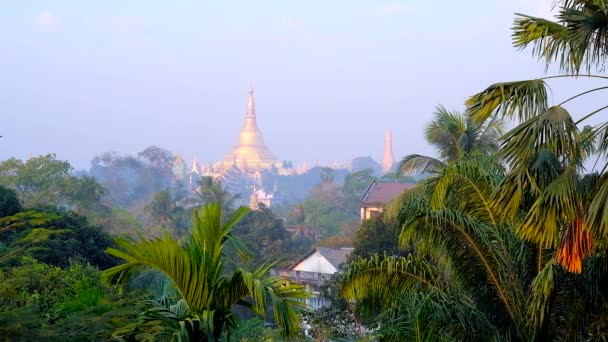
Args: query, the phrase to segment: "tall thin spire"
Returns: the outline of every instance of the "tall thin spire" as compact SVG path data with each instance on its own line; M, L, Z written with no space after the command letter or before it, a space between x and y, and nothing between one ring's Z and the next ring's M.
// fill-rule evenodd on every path
M385 136L384 152L382 164L382 169L383 173L387 173L391 171L392 168L394 163L394 159L392 147L392 134L390 129L388 129Z
M253 96L254 92L252 83L250 80L248 95L247 108L246 117L249 118L251 117L255 120L255 115L256 117L255 110L254 98ZM255 121L253 122L255 125Z

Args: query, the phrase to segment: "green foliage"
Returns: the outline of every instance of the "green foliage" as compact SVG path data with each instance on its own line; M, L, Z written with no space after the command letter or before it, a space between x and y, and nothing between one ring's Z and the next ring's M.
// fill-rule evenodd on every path
M240 321L235 331L231 333L229 337L226 335L222 336L221 341L230 342L228 341L245 342L257 342L262 341L266 342L293 341L308 341L308 339L298 336L287 339L285 336L281 335L280 330L271 328L262 320L258 318L254 318Z
M22 210L21 204L15 191L11 189L4 186L0 186L0 218L7 216L11 216L18 213Z
M229 192L226 186L223 186L220 179L209 176L203 176L197 183L198 187L195 191L197 197L195 200L195 204L200 205L204 205L212 203L218 203L227 211L231 210L235 203L240 197L240 195L234 195Z
M318 341L335 341L342 342L359 340L363 335L360 331L360 327L354 319L353 315L349 310L330 308L320 308L318 311L303 313L303 325L310 325L309 335Z
M373 169L364 169L364 170L353 172L347 175L344 180L344 183L341 190L344 197L343 199L345 208L348 212L357 215L359 212L361 198L369 186L376 177L373 176Z
M182 236L186 234L189 222L189 211L179 204L177 200L168 190L166 190L155 193L151 203L144 207L144 211L152 220L152 225L156 225L163 230L168 231L177 236ZM146 231L150 231L152 227L147 227Z
M424 173L435 172L441 169L447 162L456 160L472 153L479 153L490 156L498 150L498 140L502 134L503 123L498 120L484 121L474 120L470 113L461 114L457 112L449 111L440 105L436 110L434 120L427 125L425 131L425 138L438 152L440 158L412 154L403 158L398 167L400 173L405 174L416 172Z
M521 14L517 14L513 30L513 42L515 46L522 49L532 45L532 55L540 59L544 59L548 68L550 64L557 63L562 71L578 74L583 70L589 72L593 69L599 69L605 65L607 53L606 42L608 38L607 30L608 24L605 1L563 0L556 3L559 10L556 21Z
M297 300L305 296L301 286L291 284L277 277L267 277L266 273L273 264L262 264L249 270L237 267L234 271L228 271L225 266L229 263L238 261L227 259L224 253L225 246L230 243L234 246L241 257L246 260L252 255L233 235L234 226L248 213L248 209L243 207L237 209L231 217L223 218L219 204L210 204L195 210L191 232L183 245L166 233L163 238L147 239L141 236L139 242L129 239L117 238L116 241L120 248L110 248L107 252L127 262L104 271L106 279L117 281L121 285L125 285L137 270L152 268L164 273L172 282L183 298L188 309L187 317L175 315L169 310L161 308L150 313L173 331L180 334L195 334L203 339L218 339L224 330L233 331L236 326L237 318L232 310L233 305L243 306L262 316L266 311L267 302L272 307L275 321L283 330L285 334L290 335L298 331L298 317L294 309L300 305Z
M423 304L416 302L421 297L411 297L412 294L432 295L436 304L444 308L446 317L459 317L459 321L467 317L473 322L459 330L452 329L446 332L453 338L472 339L482 336L499 336L512 334L524 339L528 337L525 292L528 284L520 278L520 267L526 263L516 251L521 251L524 246L508 228L508 223L497 220L489 206L493 193L501 178L501 167L497 162L480 154L449 163L436 177L430 178L419 186L421 190L414 192L403 205L400 216L402 227L400 241L402 245L414 243L416 253L407 257L377 255L367 259L356 259L345 273L342 291L346 298L356 299L364 310L371 311L381 308L395 310L394 301L409 296L409 305L416 307ZM450 320L436 325L414 325L422 330L411 328L413 323L407 323L383 327L390 330L395 329L406 335L410 330L417 332L419 338L445 334L443 329ZM417 322L406 316L403 322ZM399 336L399 332L393 331L389 335ZM471 316L458 316L467 313L476 313ZM385 322L399 322L399 319L393 319Z
M102 199L107 192L105 188L92 177L84 175L84 176L74 179L71 185L72 188L70 192L70 201L75 211L82 215L86 215L89 216L95 213L99 213L103 215L107 215L109 210L107 206L102 203Z
M400 248L399 243L400 226L395 222L387 222L381 214L370 219L362 221L355 234L354 245L355 248L351 255L352 259L360 257L366 258L376 254L399 255L404 254L404 250Z
M262 262L286 262L286 258L290 252L291 243L289 233L285 228L282 220L276 217L273 212L262 204L260 204L257 210L250 211L235 227L233 231L234 236L240 240L253 254L253 261L257 263Z
M576 121L564 107L568 102L591 93L608 89L604 86L583 91L558 104L549 107L545 81L556 78L576 78L582 70L603 69L608 51L605 44L608 34L607 6L605 1L562 0L556 3L558 13L554 21L520 14L516 17L513 36L515 46L522 48L531 46L533 55L545 61L548 65L557 63L561 71L571 73L524 81L498 83L475 95L467 101L467 106L477 120L493 117L517 116L523 122L506 135L502 153L511 170L500 189L496 207L500 212L513 218L526 217L518 224L517 231L520 236L542 248L557 248L556 260L570 271L581 273L584 259L592 254L594 242L605 242L608 233L607 214L608 202L606 179L606 164L599 174L581 175L580 171L592 152L599 151L601 156L606 154L606 129L608 123L604 122L594 127L579 127L584 121L608 108L606 104L587 114L582 113L582 118ZM605 80L606 76L589 74L584 76Z
M72 167L68 162L57 160L53 154L31 158L25 162L15 159L10 159L0 163L0 184L7 188L14 189L24 207L30 209L58 206L71 209L80 214L88 216L91 220L111 230L116 228L112 224L112 209L104 203L103 198L109 192L94 178L89 176L75 177L71 175ZM11 213L15 214L19 208L10 192L3 190L0 194L0 201L8 201L4 206L12 206ZM9 215L0 213L0 217Z
M19 266L0 273L0 336L21 340L43 340L74 341L107 339L114 329L129 322L134 312L138 308L135 302L119 298L112 289L102 286L100 279L100 272L92 266L77 264L72 264L69 268L63 269L41 263L29 257L23 257Z
M545 111L547 107L548 98L545 81L536 79L521 81L500 83L492 85L483 91L470 97L466 102L471 118L479 122L485 121L494 113L498 113L502 116L518 116L520 120L527 120L537 113Z
M54 154L31 158L25 162L14 158L4 161L0 163L0 184L15 189L24 207L43 206L50 204L61 204L66 202L69 196L70 183L74 180L70 175L72 168L68 162L56 160Z
M442 341L469 340L473 334L487 340L500 338L485 319L481 313L472 308L465 298L452 297L437 293L430 293L408 292L398 299L397 304L382 312L378 318L380 329L373 334L381 341Z
M0 234L4 239L6 253L0 255L0 262L3 262L12 257L13 257L31 247L35 248L56 234L61 234L69 232L69 230L63 229L51 229L45 228L54 220L58 219L60 216L33 211L27 211L18 213L12 216L7 216L0 219ZM19 237L14 242L15 237Z
M312 190L310 197L301 204L302 209L306 216L307 225L313 229L317 229L321 232L321 236L328 237L337 234L346 228L354 227L358 219L358 208L356 211L345 199L341 187L335 183L327 183L319 185Z
M25 212L1 219L4 225L13 229L0 229L0 236L9 250L20 250L42 262L58 266L65 267L69 265L71 261L78 261L87 262L101 268L105 268L115 265L118 260L105 253L105 249L113 245L112 238L98 227L90 225L87 219L71 211L54 208L47 208L39 212Z

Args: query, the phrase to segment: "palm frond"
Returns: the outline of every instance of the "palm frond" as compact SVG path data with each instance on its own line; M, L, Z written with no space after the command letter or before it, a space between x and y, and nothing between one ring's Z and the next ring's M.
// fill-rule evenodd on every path
M531 320L532 326L539 328L543 326L549 309L551 297L557 280L555 265L554 260L550 260L538 274L534 279L531 285L531 299L528 308L528 315Z
M563 235L555 257L556 261L560 263L567 271L580 274L582 271L584 260L592 254L594 243L592 236L588 232L583 218L577 217L566 229Z
M430 207L436 210L448 205L458 209L471 215L483 222L488 222L495 225L496 221L494 214L491 208L492 198L495 187L497 186L504 171L501 165L491 158L480 155L472 158L449 164L441 173L430 182L432 189L432 195L430 199Z
M418 173L423 174L436 172L444 166L444 163L439 160L435 158L416 154L410 154L412 155L405 156L399 163L398 167L399 173L407 175L414 173Z
M446 284L442 284L437 277L437 269L423 259L412 255L401 257L381 255L376 255L367 259L359 258L351 263L344 273L341 291L343 296L348 299L368 302L386 306L395 300L403 293L410 289L417 288L425 288L441 292L447 291Z
M468 215L460 210L445 207L438 209L431 209L424 199L416 201L411 201L403 208L400 218L404 224L400 239L402 244L411 241L418 247L423 247L427 244L426 251L435 247L440 246L438 250L446 249L447 255L443 257L450 259L449 263L456 267L456 273L467 274L465 286L474 286L473 284L480 281L488 283L495 290L494 294L497 301L502 302L505 314L513 320L521 309L517 304L523 297L523 288L511 284L520 284L517 274L507 253L509 249L496 226L485 224ZM477 274L478 278L471 276Z
M438 106L434 114L434 119L425 127L425 139L439 151L441 160L455 160L466 152L466 146L467 142L461 141L468 136L465 133L467 129L466 118L459 113L447 110L444 106Z
M522 224L516 228L516 233L524 239L535 243L544 248L554 248L558 246L560 239L560 230L563 225L573 223L577 217L580 200L577 187L578 181L578 177L574 168L569 168L545 188L532 206Z
M470 97L465 103L468 111L473 119L481 123L494 115L501 117L517 117L521 120L527 120L538 114L543 112L547 109L548 105L547 87L544 81L540 79L528 80L493 84L481 92Z
M112 280L124 285L134 272L142 268L153 268L163 273L172 281L189 310L189 314L197 316L191 319L179 321L180 331L188 336L192 332L203 331L211 334L216 338L222 329L232 329L236 327L236 317L230 308L238 304L243 305L260 315L265 315L267 299L270 296L276 321L286 334L292 334L298 330L298 318L295 309L300 306L298 300L307 297L302 285L291 284L281 278L265 276L272 264L262 264L250 270L238 268L229 274L225 266L226 260L223 250L227 242L238 242L230 233L240 219L249 212L247 208L237 209L231 217L224 221L219 204L215 203L198 208L194 213L191 234L183 246L168 234L161 238L147 239L141 235L139 241L117 238L116 242L119 247L107 249L109 253L126 261L126 263L104 271L105 279ZM251 302L246 302L244 298L250 298Z
M605 240L608 235L608 177L605 175L601 177L600 184L598 185L598 189L589 206L586 222L590 232L599 240Z
M505 142L502 151L505 161L513 167L520 166L527 166L529 162L535 156L543 149L547 149L556 156L561 163L569 162L579 166L585 154L580 145L579 131L570 114L563 108L559 106L553 106L543 113L519 125L504 137Z
M547 69L551 62L558 61L563 70L579 70L582 58L581 54L583 51L570 40L570 35L567 27L560 23L541 18L529 16L522 14L516 14L513 28L513 45L521 50L533 44L532 53L535 57L546 60Z
M606 3L602 1L562 1L556 21L552 21L541 18L517 14L513 29L513 42L516 47L523 48L533 44L532 54L545 60L548 65L553 62L558 62L562 71L578 74L583 69L589 72L592 68L605 63L608 52L608 16L606 10Z
M409 201L414 199L419 198L425 194L426 190L426 182L422 181L419 185L413 188L407 189L403 191L400 195L393 199L385 209L383 217L386 222L392 222L397 220L399 216L402 209L404 203L408 203Z

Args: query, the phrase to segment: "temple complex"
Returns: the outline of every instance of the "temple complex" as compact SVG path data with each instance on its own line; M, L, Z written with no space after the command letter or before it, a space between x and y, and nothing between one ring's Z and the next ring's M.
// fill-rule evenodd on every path
M228 168L235 166L244 171L267 169L277 164L276 158L265 144L262 133L258 127L256 120L256 116L254 100L254 92L252 87L250 86L247 103L247 109L245 117L245 121L240 133L238 144L217 164L218 168Z

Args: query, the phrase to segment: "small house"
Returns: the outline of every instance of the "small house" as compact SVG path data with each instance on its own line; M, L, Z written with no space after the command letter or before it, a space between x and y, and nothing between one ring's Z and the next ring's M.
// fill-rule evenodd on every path
M305 285L307 290L312 296L305 300L307 306L314 310L324 307L329 305L329 301L321 296L320 286L334 274L338 272L341 264L345 263L352 252L355 248L338 248L316 247L286 269L278 270L273 270L273 274L282 276L291 280L299 284Z
M404 190L412 188L416 186L415 184L398 183L388 182L380 182L373 180L361 198L360 203L360 212L361 220L368 219L382 212L386 206L395 198L401 194Z

